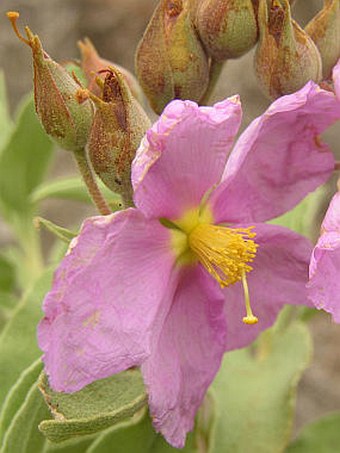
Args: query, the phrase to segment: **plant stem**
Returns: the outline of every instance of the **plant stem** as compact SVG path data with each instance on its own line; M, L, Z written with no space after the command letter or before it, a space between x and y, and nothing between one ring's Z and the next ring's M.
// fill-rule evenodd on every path
M211 62L209 76L209 83L207 89L200 102L201 105L206 105L215 88L220 75L224 66L225 62L225 61L220 62L213 60Z
M104 215L108 215L112 213L112 212L102 194L100 191L96 181L94 173L91 167L86 154L85 150L81 150L73 153L82 177L87 187L89 193L100 214Z

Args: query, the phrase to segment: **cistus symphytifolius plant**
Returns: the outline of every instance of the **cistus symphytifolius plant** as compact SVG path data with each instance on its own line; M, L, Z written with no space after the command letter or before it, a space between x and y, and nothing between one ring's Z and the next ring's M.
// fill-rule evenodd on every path
M47 421L56 425L67 420L83 430L85 421L91 432L100 425L81 418L80 424L51 400L61 398L68 403L85 395L61 395L57 392L73 393L94 382L139 366L145 384L153 426L176 448L184 447L187 433L194 428L195 416L218 370L225 352L248 346L264 330L272 325L285 304L323 308L339 320L337 272L339 261L339 195L334 196L323 224L322 234L314 249L307 238L283 227L264 223L290 210L340 167L319 135L340 117L339 64L334 67L334 91L329 82L316 85L334 64L338 47L328 47L336 33L338 7L329 10L330 0L308 28L312 38L293 21L288 0L205 0L160 0L136 53L137 75L154 111L162 115L153 126L137 100L141 91L132 75L101 58L89 40L80 43L82 58L77 68L86 77L78 77L51 59L43 49L39 39L26 27L27 39L16 28L17 13L7 13L17 35L33 50L35 109L47 133L60 145L75 154L81 174L101 215L86 219L78 235L49 223L49 228L67 241L74 237L57 271L43 306L45 314L38 328L38 339L53 395L51 399L45 384L40 388L56 419ZM205 107L225 58L238 58L255 44L260 29L260 40L256 56L256 67L266 94L279 98L237 138L242 112L238 95ZM306 311L298 308L287 312L291 315L262 337L252 350L257 366L264 358L258 351L265 342L266 355L274 343L262 340L277 337ZM120 194L127 209L113 214L96 181L97 174L108 190ZM111 401L111 394L96 393L91 385L82 391L95 401L93 413L108 421L101 403ZM205 403L199 414L194 435L199 448L207 443ZM144 392L140 404L119 406L124 416L138 410L146 401ZM18 423L12 412L11 393L8 402L10 417L0 414L0 441L4 419ZM267 395L251 395L246 410L258 398L267 404ZM106 381L127 382L129 371ZM136 414L123 427L139 427ZM285 395L295 389L284 381ZM234 404L238 412L244 395ZM25 373L16 388L28 380ZM85 400L79 415L86 414ZM290 360L293 352L284 348ZM22 215L17 210L14 222ZM47 382L45 374L40 382Z
M132 164L132 179L135 207L115 214L87 219L55 274L53 285L44 302L45 316L39 326L39 344L44 353L43 359L52 387L57 391L74 392L94 381L135 366L140 366L149 395L149 405L154 427L175 447L183 447L186 435L193 427L195 414L219 368L224 351L246 346L275 321L277 314L286 303L311 305L307 297L308 266L312 247L307 239L285 228L262 223L290 209L308 193L327 180L334 169L334 159L327 146L320 141L319 134L340 117L338 103L333 93L321 89L310 81L302 90L276 101L243 132L230 153L241 119L241 108L238 97L232 97L211 107L199 107L193 101L173 101L166 108L160 118L146 134Z

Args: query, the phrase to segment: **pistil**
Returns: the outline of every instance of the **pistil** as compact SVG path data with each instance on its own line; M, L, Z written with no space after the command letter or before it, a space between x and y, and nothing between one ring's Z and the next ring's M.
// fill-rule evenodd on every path
M255 324L258 322L258 318L254 315L251 308L250 301L249 290L245 272L243 272L242 275L242 282L244 294L246 311L246 315L247 316L243 317L243 323L250 325Z

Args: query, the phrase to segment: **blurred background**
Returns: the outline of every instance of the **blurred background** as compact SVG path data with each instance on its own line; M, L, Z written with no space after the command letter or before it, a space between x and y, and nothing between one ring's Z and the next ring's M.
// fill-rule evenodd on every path
M31 30L39 35L47 52L58 62L78 58L77 41L86 36L90 38L102 56L133 71L135 49L156 4L155 0L2 0L0 6L0 66L4 71L8 89L10 106L13 114L22 96L32 89L31 51L16 38L5 16L7 9L20 11L19 27L29 24ZM340 410L340 327L332 323L330 317L324 314L312 318L310 325L313 333L315 350L312 364L302 380L299 390L296 428L332 410ZM238 60L231 61L226 64L211 101L219 100L238 92L241 96L244 112L244 127L267 107L269 103L258 90L252 68L253 51ZM60 225L71 227L80 223L85 216L95 213L94 209L79 203L50 201L43 206L42 215ZM303 26L322 7L322 0L297 0L293 10L295 19ZM51 176L68 175L75 173L75 166L69 153L61 151L55 155L55 160L50 172ZM340 134L339 125L332 128L325 137L339 160L340 156ZM315 222L315 237L317 236L320 222L336 185L335 177L329 184L325 199ZM0 246L11 241L11 234L4 223L0 221ZM48 235L43 234L43 238L48 248ZM277 143L278 153L281 145Z

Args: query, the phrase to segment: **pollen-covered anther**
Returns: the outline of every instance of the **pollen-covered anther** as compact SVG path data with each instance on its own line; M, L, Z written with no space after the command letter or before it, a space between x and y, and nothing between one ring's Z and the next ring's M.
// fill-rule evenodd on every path
M250 263L254 260L258 246L252 239L257 235L252 231L253 227L243 228L232 228L207 224L200 224L189 234L189 246L201 263L207 270L219 283L223 288L241 280L243 275L252 270Z

